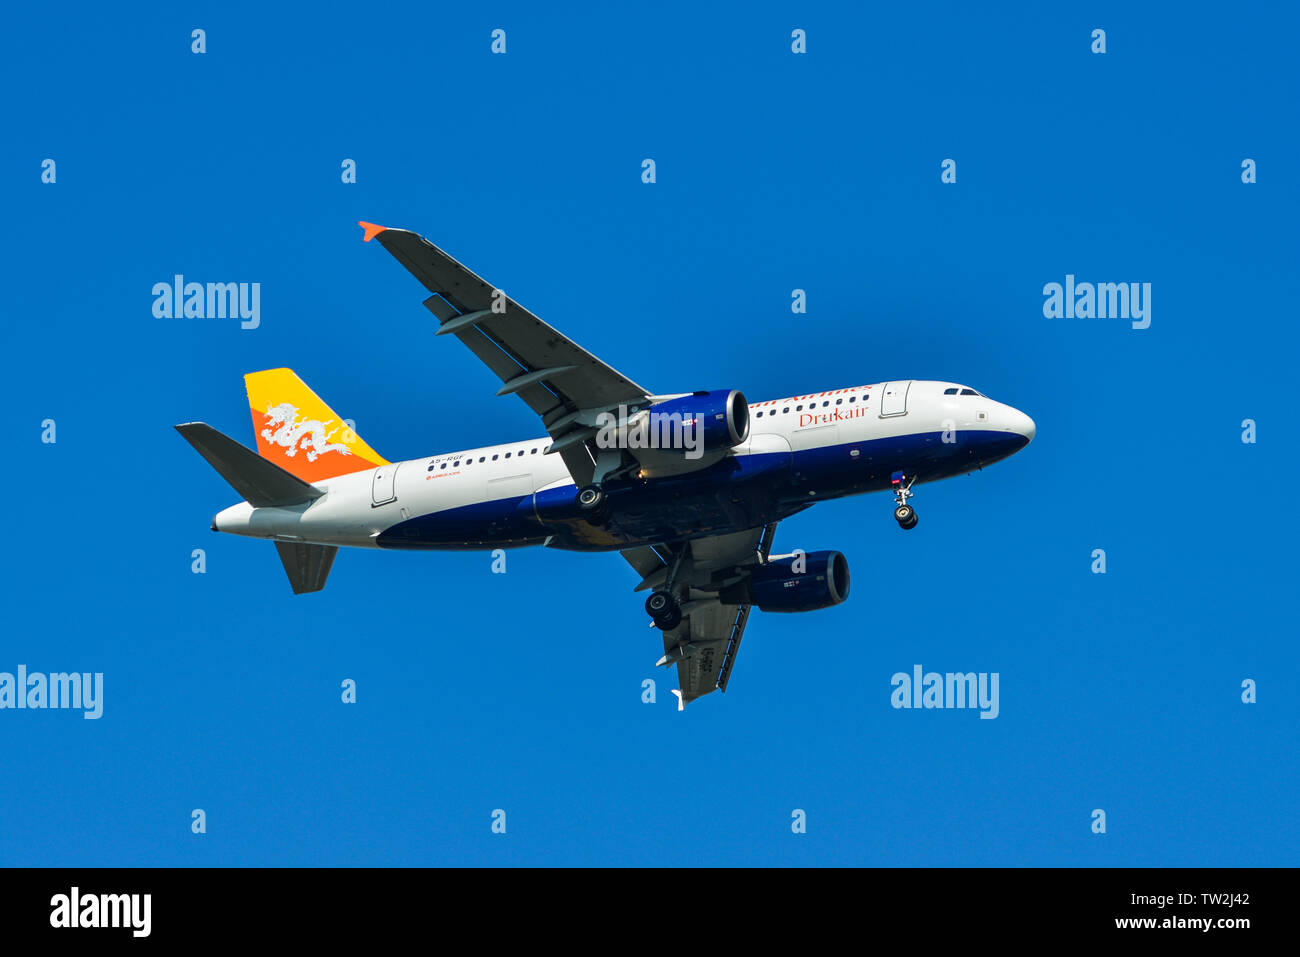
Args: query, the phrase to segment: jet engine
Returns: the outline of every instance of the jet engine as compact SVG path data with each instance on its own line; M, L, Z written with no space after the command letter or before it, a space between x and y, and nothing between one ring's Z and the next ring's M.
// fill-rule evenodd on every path
M726 603L750 603L765 612L793 613L816 610L839 604L848 598L850 587L849 563L842 553L828 550L775 557L755 569L747 580L724 589L720 597Z
M629 425L637 424L644 415L644 428L653 442L647 442L642 446L647 448L696 450L702 452L716 452L730 449L746 441L749 433L749 414L747 400L739 390L701 391L659 402L631 419Z

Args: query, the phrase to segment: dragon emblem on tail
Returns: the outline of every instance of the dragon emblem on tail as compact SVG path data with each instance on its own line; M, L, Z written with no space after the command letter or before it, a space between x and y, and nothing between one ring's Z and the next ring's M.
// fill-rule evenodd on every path
M290 403L281 403L267 408L265 425L260 434L267 442L284 448L286 456L292 458L301 450L305 452L307 461L314 462L321 455L335 450L347 456L353 454L346 444L331 442L332 438L342 429L346 434L351 431L343 424L329 430L321 420L299 420L299 409Z

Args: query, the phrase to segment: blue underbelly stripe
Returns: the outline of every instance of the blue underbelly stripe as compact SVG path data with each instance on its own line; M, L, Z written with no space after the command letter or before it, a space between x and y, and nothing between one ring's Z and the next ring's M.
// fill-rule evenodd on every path
M997 431L963 431L949 434L956 441L944 442L940 431L838 444L790 453L768 453L731 457L698 472L607 488L608 518L602 527L591 526L576 511L572 484L525 496L513 496L429 513L400 522L377 536L380 547L404 549L480 549L538 544L550 538L553 546L583 550L606 550L737 531L779 520L807 507L813 492L817 501L888 489L892 472L902 471L924 482L960 475L999 461L1024 447L1028 441L1017 433Z

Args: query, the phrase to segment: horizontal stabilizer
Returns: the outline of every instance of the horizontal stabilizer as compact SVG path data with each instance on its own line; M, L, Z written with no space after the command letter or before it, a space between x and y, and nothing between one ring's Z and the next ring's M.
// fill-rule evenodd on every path
M176 429L248 503L255 507L286 507L300 504L319 498L323 492L203 422L177 424Z
M276 547L295 594L300 594L318 591L324 587L339 547L312 544L281 542L276 542Z

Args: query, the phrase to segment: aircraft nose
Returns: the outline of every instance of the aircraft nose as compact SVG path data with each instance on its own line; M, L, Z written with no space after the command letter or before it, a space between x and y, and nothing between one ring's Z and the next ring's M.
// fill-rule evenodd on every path
M1013 410L1012 420L1013 418L1012 426L1013 430L1025 437L1027 443L1033 440L1036 434L1036 425L1033 419L1024 413L1018 410Z

